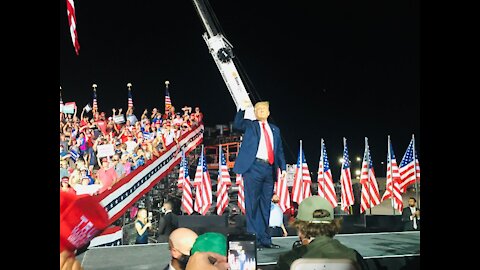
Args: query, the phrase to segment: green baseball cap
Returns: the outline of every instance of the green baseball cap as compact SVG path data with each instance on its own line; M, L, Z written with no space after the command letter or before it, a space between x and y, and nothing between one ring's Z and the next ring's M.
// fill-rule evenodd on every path
M225 256L227 255L227 238L223 234L214 232L208 232L198 236L189 254L192 255L196 252L213 252Z
M330 223L334 218L334 213L332 205L324 198L317 195L311 196L303 200L300 204L298 209L297 220L307 221L313 223ZM314 217L314 212L318 210L324 210L324 213L317 213Z

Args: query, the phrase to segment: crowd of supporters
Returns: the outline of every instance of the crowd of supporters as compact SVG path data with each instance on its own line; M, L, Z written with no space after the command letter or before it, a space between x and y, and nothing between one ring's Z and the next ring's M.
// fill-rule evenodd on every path
M112 188L118 181L146 163L150 159L160 156L171 143L178 143L178 139L184 134L202 122L203 114L198 106L194 110L186 106L182 108L182 112L176 112L172 105L163 115L157 108L153 108L150 112L145 108L139 120L134 113L134 107L128 108L124 116L121 109L112 109L112 113L109 117L105 112L100 112L95 108L88 113L84 107L78 118L77 110L72 114L60 113L60 186L62 191L78 194L99 194ZM114 152L108 151L109 155L103 156L104 152L98 154L99 146L103 145L112 147Z

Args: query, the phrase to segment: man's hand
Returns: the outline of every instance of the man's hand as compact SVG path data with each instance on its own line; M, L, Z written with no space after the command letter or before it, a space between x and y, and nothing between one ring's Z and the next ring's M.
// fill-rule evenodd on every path
M81 268L81 263L75 257L71 252L64 250L66 251L61 252L60 255L60 269L63 270L83 270L82 266Z
M197 252L192 256L190 257L187 265L185 270L225 270L229 269L229 265L227 261L227 257L221 255L216 253L210 252Z
M121 113L123 109L121 107L119 110L119 113Z
M420 211L418 210L416 210L415 214L418 218L420 215Z
M286 176L286 172L287 171L283 170L281 176L281 177L283 180Z

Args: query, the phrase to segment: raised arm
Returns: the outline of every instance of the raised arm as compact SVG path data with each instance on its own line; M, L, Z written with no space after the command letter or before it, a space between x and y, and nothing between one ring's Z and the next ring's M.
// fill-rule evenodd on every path
M84 116L85 106L82 110L80 120L83 120L84 118Z
M141 120L142 119L145 117L147 117L148 110L146 108L141 116Z
M233 124L233 128L243 132L246 130L248 123L254 122L248 119L244 119L245 112L244 110L240 110L236 113Z

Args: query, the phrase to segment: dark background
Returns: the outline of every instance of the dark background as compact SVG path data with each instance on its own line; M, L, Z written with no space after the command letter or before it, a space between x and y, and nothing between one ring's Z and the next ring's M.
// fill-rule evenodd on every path
M342 137L347 137L353 174L358 167L354 157L363 156L364 138L368 136L373 162L377 176L385 176L387 149L387 134L391 136L398 164L401 160L413 133L421 164L420 103L420 36L419 1L231 1L209 0L227 38L234 46L233 50L249 80L244 77L244 83L251 82L252 90L264 100L270 100L271 121L278 125L283 132L286 163L296 163L301 138L310 172L318 170L321 137L325 139L329 159L335 182L341 177L338 159L342 156ZM81 48L79 57L75 53L69 31L65 0L60 0L60 72L59 81L64 102L75 101L82 107L92 101L92 84L96 82L99 108L111 115L111 108L127 107L127 83L131 81L135 112L139 118L145 108L164 108L164 80L169 80L172 103L178 109L186 105L200 106L205 115L205 125L226 124L234 119L236 107L202 37L204 29L191 0L163 1L123 1L76 1L77 31Z

